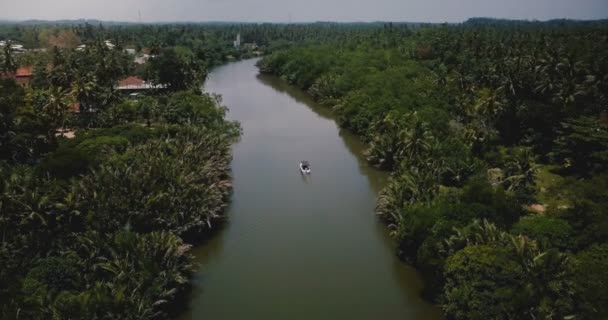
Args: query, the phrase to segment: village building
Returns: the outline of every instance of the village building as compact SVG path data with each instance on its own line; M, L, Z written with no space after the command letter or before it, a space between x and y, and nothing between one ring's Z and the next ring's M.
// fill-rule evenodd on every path
M23 45L9 40L7 41L2 40L1 42L0 40L0 48L2 48L6 47L7 43L10 43L10 47L12 52L15 53L22 53L26 51Z
M26 86L29 85L32 79L33 75L33 67L31 66L22 66L24 67L20 67L16 70L14 78L17 83L22 86Z
M105 46L109 49L114 49L115 47L115 46L111 41L107 40L104 41ZM88 45L82 44L75 49L78 51L83 51L87 46Z
M5 73L0 73L0 79L12 79L18 84L24 87L29 85L33 77L33 66L23 66L16 68L15 72Z
M156 85L152 83L140 78L136 76L130 76L126 78L119 81L115 89L122 92L126 94L130 94L143 92L158 89L162 89L166 87L162 85Z
M139 55L141 56L136 56L134 59L134 63L142 65L143 64L147 63L150 59L154 57L154 56L147 54L143 53L145 54Z

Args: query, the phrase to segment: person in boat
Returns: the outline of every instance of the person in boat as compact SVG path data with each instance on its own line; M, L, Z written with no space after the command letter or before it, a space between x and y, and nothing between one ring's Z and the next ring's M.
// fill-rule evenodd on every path
M301 165L304 170L309 170L310 165L309 164L307 161L303 161L302 160Z

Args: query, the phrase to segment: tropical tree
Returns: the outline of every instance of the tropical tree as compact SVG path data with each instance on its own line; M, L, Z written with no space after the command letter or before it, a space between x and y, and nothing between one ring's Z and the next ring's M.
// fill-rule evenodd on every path
M57 129L61 129L62 135L65 129L66 117L74 102L73 98L68 91L57 87L51 87L46 93L46 103L42 106L42 110L53 128L53 132L49 132L49 138L53 138Z
M1 71L4 73L10 74L14 73L17 69L18 66L16 60L15 62L14 56L12 50L12 43L11 41L7 41L4 46L3 49L3 60L2 67Z
M183 47L165 48L157 57L151 60L148 71L147 78L156 84L166 87L169 91L190 90L200 90L202 83L207 77L207 70L202 61L198 61L190 49Z

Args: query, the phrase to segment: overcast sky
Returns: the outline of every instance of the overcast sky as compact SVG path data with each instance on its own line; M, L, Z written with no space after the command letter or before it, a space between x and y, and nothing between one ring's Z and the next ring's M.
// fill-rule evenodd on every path
M545 20L554 18L597 19L608 17L608 0L0 0L0 19L20 20L29 19L44 19L48 20L67 19L95 19L117 21L138 21L138 10L144 22L167 21L210 21L285 22L290 20L296 22L323 21L400 21L423 22L459 22L471 17L486 17Z

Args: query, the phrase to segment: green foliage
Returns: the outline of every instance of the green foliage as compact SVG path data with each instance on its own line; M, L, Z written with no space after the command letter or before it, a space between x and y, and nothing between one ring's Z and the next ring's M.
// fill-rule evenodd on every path
M558 211L557 215L569 222L574 230L576 248L583 249L597 243L605 243L608 239L608 194L604 191L608 190L608 174L604 173L587 180L582 180L570 178L565 181L562 189L566 190L568 196L571 200L572 206Z
M429 280L432 296L442 303L449 319L596 319L605 314L605 244L608 238L605 107L608 101L606 22L516 22L474 19L459 25L356 24L116 25L0 26L0 38L19 39L30 48L50 41L48 35L70 35L61 45L87 44L85 51L53 49L47 54L24 56L19 62L36 62L34 88L25 92L11 81L0 82L0 161L0 228L2 235L0 246L0 318L111 319L166 319L169 303L184 286L191 266L180 236L194 241L220 221L230 187L228 174L229 144L239 135L239 125L224 121L225 110L217 97L199 93L208 67L252 54L232 48L231 43L237 32L269 54L259 61L260 72L272 73L307 91L320 104L332 109L341 125L360 135L370 145L366 155L373 165L392 171L391 179L379 196L377 210L396 236L401 257L416 264ZM120 50L124 44L149 51L157 57L137 71L166 88L167 96L123 102L113 88L117 80L134 71L130 58ZM563 184L537 194L537 164L562 166ZM558 189L562 203L548 206L544 216L522 216L522 206L549 198ZM57 128L77 126L77 137L69 142L54 138ZM14 70L13 57L4 52L2 68ZM72 102L81 103L78 116L65 114ZM108 49L100 39L112 39L118 49ZM573 252L572 258L559 250Z
M489 152L484 156L491 166L501 170L502 176L499 183L504 186L506 190L515 192L521 202L530 202L535 185L536 165L536 157L530 147L507 147L499 146L496 152Z
M147 78L157 84L164 86L169 90L173 91L188 90L198 90L207 76L207 71L205 66L197 58L191 50L185 47L164 48L158 57L152 59L148 71Z
M471 180L464 186L460 200L463 203L472 206L472 219L480 219L484 218L501 226L510 226L520 217L522 210L514 200L513 196L501 188L492 187L485 179L476 178Z
M126 227L138 232L148 232L162 230L170 230L181 236L193 236L211 228L213 222L221 217L229 190L227 171L229 164L229 140L221 138L212 132L198 129L188 129L178 133L174 136L148 142L130 149L124 154L112 159L90 175L83 178L74 191L76 199L80 199L78 210L89 217L89 223L99 230L114 230ZM217 183L208 184L209 180Z
M8 319L24 318L29 319L151 319L168 318L173 309L169 306L187 286L192 269L191 258L182 239L193 242L205 237L221 221L231 187L229 174L230 146L241 132L237 124L224 121L224 110L213 97L188 93L176 93L167 99L178 125L169 125L162 116L154 126L132 123L114 127L79 130L73 139L60 139L59 147L37 159L40 164L29 166L0 162L0 229L2 233L0 245L0 259L5 262L0 270L0 317ZM140 105L125 103L136 115L128 120L140 120ZM116 118L125 119L129 113L121 112ZM154 99L150 104L161 105ZM17 128L24 129L22 121Z
M556 148L553 154L556 158L562 162L565 167L572 170L577 173L582 174L592 171L603 171L607 169L606 164L608 161L608 125L600 123L597 118L587 117L580 117L563 122L555 142Z
M93 155L83 153L81 149L66 147L59 147L56 151L44 159L40 166L41 172L46 172L55 177L64 178L68 178L72 176L85 173L90 165L88 157Z
M112 129L95 129L83 134L79 134L78 138L72 141L65 141L53 152L44 159L39 167L40 172L48 173L55 177L62 178L67 178L85 173L91 168L95 168L108 159L114 154L123 154L131 144L137 144L153 137L156 133L148 129L142 128L138 126L126 126L124 127L116 127Z
M64 258L54 257L43 259L35 264L35 266L28 273L24 281L23 286L24 293L27 295L33 295L37 294L39 290L59 292L64 291L70 291L80 286L77 283L80 277L78 269L74 262Z
M116 105L109 107L104 113L104 126L111 127L134 122L138 119L140 114L139 106L135 101L129 100L125 100L120 103Z
M565 220L542 215L533 215L529 216L526 216L519 220L513 227L511 231L514 234L521 234L537 240L543 248L557 248L561 250L568 250L573 248L573 240L574 232L571 226Z
M184 125L185 124L212 126L222 124L225 113L225 109L218 107L218 102L215 98L208 94L199 94L192 92L179 92L170 96L166 105L161 111L161 115L167 123Z
M154 319L165 318L170 310L168 305L187 284L192 267L182 236L192 242L203 237L222 219L231 186L229 179L230 145L235 137L216 128L188 127L165 127L157 133L152 129L136 126L92 130L63 145L38 168L1 165L0 210L0 228L3 232L0 256L6 263L0 273L0 298L4 301L0 309L3 318L14 318L19 311L25 318L89 318ZM74 175L74 160L82 161L83 175L64 182L37 175L37 169L55 174L59 171L67 176ZM38 261L40 253L56 256L60 254L69 258L49 258ZM69 159L71 154L76 154L81 158ZM124 228L132 231L115 233Z
M8 41L2 49L2 63L0 69L1 73L14 73L18 67L13 53L11 47L14 44L10 41Z
M261 72L274 74L305 90L322 105L332 108L342 126L358 134L370 144L365 156L372 165L393 171L388 184L380 193L376 210L397 238L399 257L416 264L428 279L433 297L442 297L449 318L475 319L528 318L562 319L580 315L572 301L572 279L565 266L568 258L558 250L576 251L607 240L604 176L578 181L574 176L559 192L567 196L569 206L544 206L552 215L521 217L523 207L547 197L552 191L536 185L538 164L552 160L567 168L559 173L588 177L606 170L605 106L607 101L606 52L604 22L584 24L519 23L472 20L460 26L432 26L411 30L404 26L384 26L383 30L352 31L352 37L281 46L258 63ZM514 225L512 231L523 236L514 238L506 232ZM439 275L444 268L449 271L444 277Z
M166 318L168 310L167 303L172 300L186 288L188 281L187 276L194 270L188 250L190 246L183 243L180 238L169 232L157 232L143 235L127 231L120 231L109 235L102 235L96 232L89 232L74 239L79 244L66 252L70 258L54 257L43 259L28 274L23 287L27 307L19 311L20 317L33 318L76 319L151 319Z
M455 319L509 319L520 318L515 302L519 300L519 290L524 278L524 271L510 256L507 250L485 245L476 245L467 247L447 259L445 270L445 300L443 308L448 317Z
M23 103L24 95L23 89L17 85L14 81L1 79L0 82L0 159L10 159L11 155L14 151L10 150L16 147L12 145L13 138L15 134L15 128L14 120L16 113L17 106Z
M584 251L576 255L572 265L573 269L575 291L574 296L579 309L581 312L581 319L597 319L603 317L608 311L608 297L606 294L606 288L608 288L608 245L602 244L600 245L595 245Z
M109 128L100 128L78 131L74 140L70 144L74 146L78 145L88 140L94 140L101 137L120 137L127 140L134 145L142 143L150 139L159 137L159 136L167 131L167 128L163 127L155 128L146 128L138 124L127 124L125 125L120 125Z

